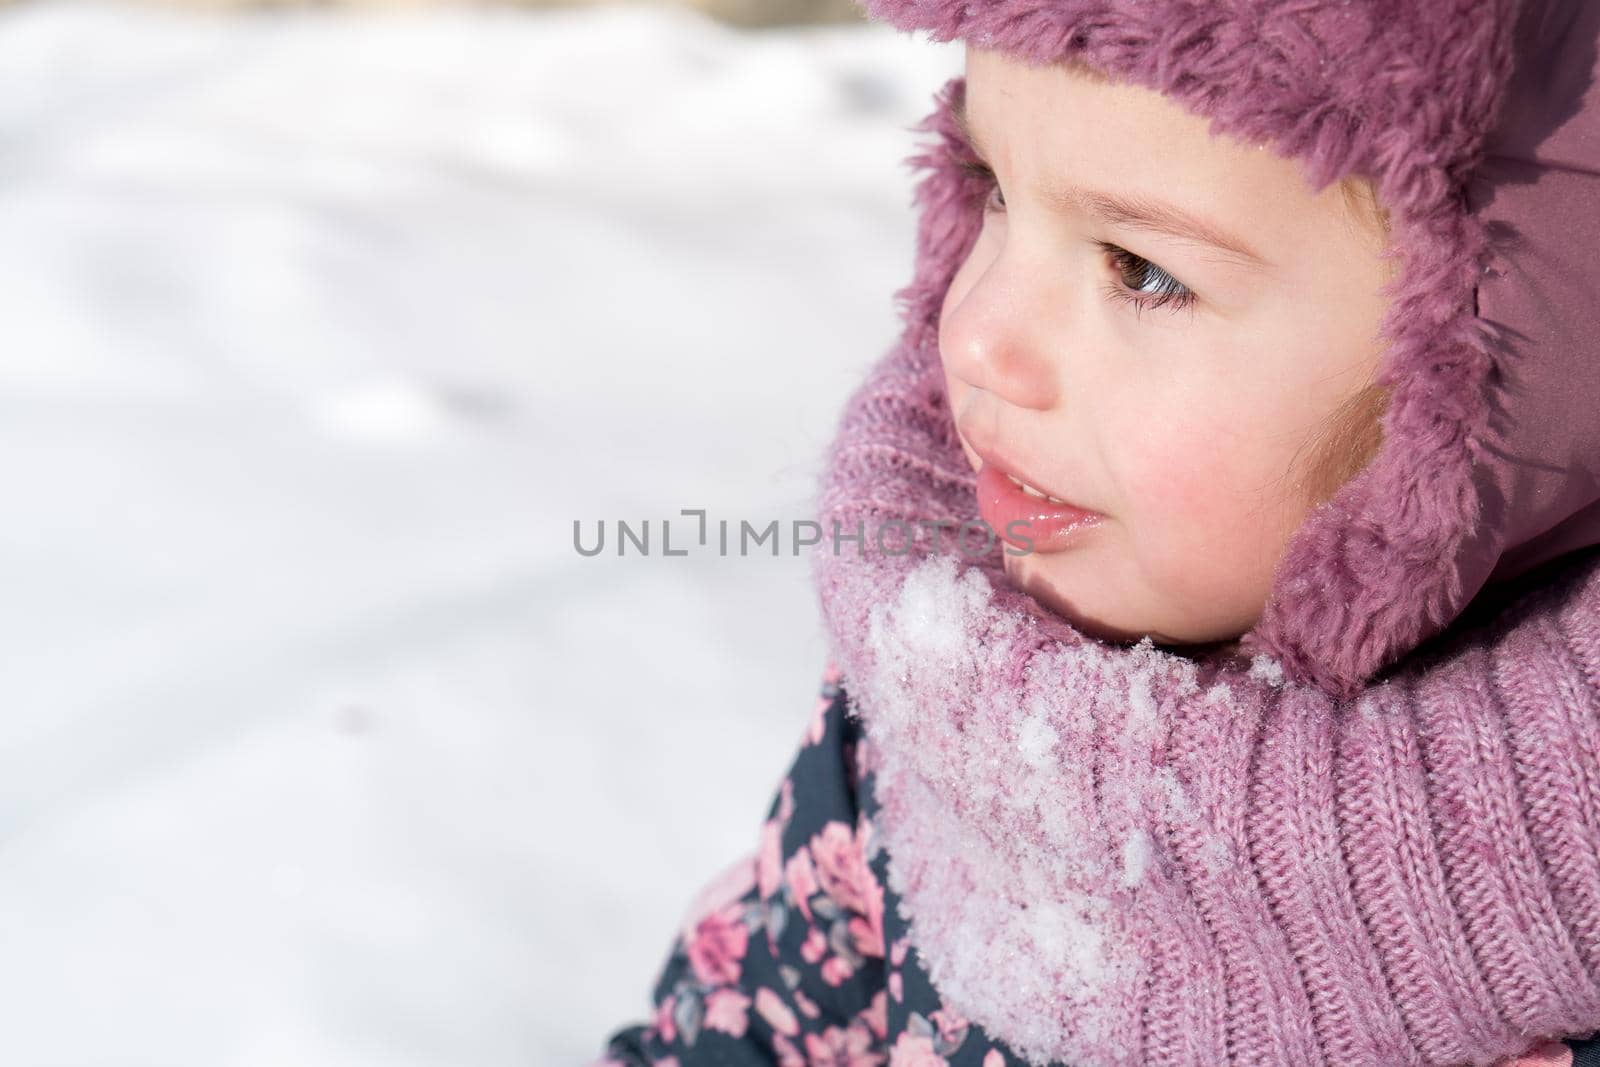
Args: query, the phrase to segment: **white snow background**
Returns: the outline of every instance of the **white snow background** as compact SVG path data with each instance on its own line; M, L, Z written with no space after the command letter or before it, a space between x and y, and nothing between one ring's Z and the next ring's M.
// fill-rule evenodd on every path
M813 708L825 648L804 558L661 557L659 521L692 506L731 520L806 519L822 452L844 398L897 332L891 292L910 279L912 131L960 53L875 26L739 32L683 11L651 9L195 12L37 2L0 8L0 1033L0 1064L385 1067L587 1063L613 1029L646 1018L650 985L694 891L749 848ZM571 521L653 519L654 556L580 558Z

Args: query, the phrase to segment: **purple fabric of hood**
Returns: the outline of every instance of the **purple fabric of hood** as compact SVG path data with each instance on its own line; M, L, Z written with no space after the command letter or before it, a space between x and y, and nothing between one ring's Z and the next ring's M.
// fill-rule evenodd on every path
M1287 546L1262 617L1242 640L1247 653L1270 653L1290 678L1345 698L1455 620L1484 592L1511 593L1534 567L1600 543L1600 363L1592 349L1600 330L1600 91L1596 83L1600 5L1583 0L1018 0L863 0L869 16L944 41L960 39L1040 64L1073 57L1120 79L1161 92L1212 122L1213 132L1271 143L1282 156L1299 159L1313 189L1356 173L1372 179L1401 253L1377 381L1390 389L1383 445L1367 467L1309 516ZM935 328L946 278L929 276L903 290L910 334Z
M1531 6L1518 29L1516 71L1498 121L1487 142L1487 156L1467 183L1470 210L1489 225L1492 262L1477 288L1477 311L1497 336L1496 376L1490 389L1497 409L1485 434L1475 483L1484 508L1482 523L1460 559L1464 592L1516 578L1538 564L1600 542L1600 217L1600 79L1596 79L1600 5L1568 0Z

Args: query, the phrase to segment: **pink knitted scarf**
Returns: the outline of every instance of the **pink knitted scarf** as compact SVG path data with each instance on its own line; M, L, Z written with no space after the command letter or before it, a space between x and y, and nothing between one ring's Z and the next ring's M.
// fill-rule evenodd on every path
M1516 320L1518 336L1543 330L1540 346L1508 347L1501 313L1548 276L1509 249L1547 246L1533 215L1519 216L1522 245L1495 244L1493 208L1520 210L1503 185L1464 185L1505 160L1484 155L1487 117L1510 83L1510 34L1474 30L1511 7L1392 4L1384 40L1417 40L1436 30L1451 47L1369 57L1351 44L1353 70L1320 61L1317 42L1381 3L991 3L884 1L868 6L901 24L1054 56L1070 50L1156 88L1203 101L1222 125L1277 137L1327 181L1358 166L1375 176L1412 269L1397 302L1386 376L1395 391L1381 456L1296 536L1245 656L1186 657L1148 642L1119 647L1086 637L1004 580L1000 545L978 560L955 549L948 527L977 518L974 477L952 427L937 350L938 303L977 230L960 137L948 113L961 81L945 87L926 126L939 140L923 155L917 276L904 292L906 331L847 405L823 478L818 511L825 529L865 538L822 543L813 562L832 650L866 731L892 887L901 895L914 946L946 1003L1031 1059L1091 1067L1116 1064L1483 1065L1524 1051L1536 1038L1586 1034L1600 1027L1600 561L1580 514L1595 487L1528 494L1517 465L1555 440L1588 463L1599 453L1590 415L1568 420L1553 370L1593 309ZM1301 81L1226 68L1239 84L1279 86L1270 103L1222 95L1197 75L1246 8L1259 41L1263 11L1292 13L1272 62L1292 63ZM1509 431L1545 412L1540 445L1500 462L1491 415L1516 354L1530 352ZM1370 91L1396 124L1370 136L1327 101ZM1290 86L1323 123L1269 122ZM1578 387L1589 413L1598 394L1591 371ZM1596 277L1592 253L1579 261L1580 286ZM1526 530L1532 498L1549 511ZM1463 211L1464 186L1481 206Z

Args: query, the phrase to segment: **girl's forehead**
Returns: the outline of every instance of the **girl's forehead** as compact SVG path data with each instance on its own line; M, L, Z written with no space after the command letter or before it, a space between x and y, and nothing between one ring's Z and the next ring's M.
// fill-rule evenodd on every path
M1067 71L1091 82L1109 83L1115 80L1103 71L1077 56L1069 56L1054 61L1047 66ZM995 49L987 49L974 45L969 41L964 41L964 57L970 70L976 55L978 63L1015 63L1020 64L1024 61L1013 59L1003 52Z
M1013 225L1065 234L1087 225L1139 243L1135 251L1168 267L1194 271L1188 281L1204 281L1201 269L1232 269L1308 292L1368 284L1375 269L1386 278L1393 264L1372 262L1388 242L1380 227L1353 210L1349 190L1336 183L1318 191L1306 177L1303 161L1214 129L1211 121L1162 93L1131 82L1101 76L1085 77L1064 63L1032 65L1001 52L968 47L966 87L950 100L952 116L975 155L995 174L1014 215Z
M1013 165L1041 184L1107 186L1169 201L1203 201L1208 214L1236 217L1237 226L1259 233L1272 230L1274 218L1302 236L1312 220L1342 223L1349 211L1339 189L1313 190L1298 161L1282 157L1265 144L1251 144L1229 135L1212 133L1212 122L1156 91L1105 76L1083 64L1055 63L1035 66L1005 54L968 45L965 91L953 101L953 117L973 149L993 167Z

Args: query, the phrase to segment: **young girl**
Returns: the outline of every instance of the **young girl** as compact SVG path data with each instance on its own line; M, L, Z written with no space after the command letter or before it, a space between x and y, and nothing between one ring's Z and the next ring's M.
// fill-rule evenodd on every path
M1600 89L1593 89L1600 7L1580 0L991 0L871 0L872 15L967 45L966 75L945 87L928 122L916 278L904 291L904 335L847 405L822 482L815 576L833 651L814 718L751 856L714 882L691 909L656 987L654 1020L614 1034L607 1062L630 1064L1178 1064L1403 1065L1584 1062L1600 1020L1600 394L1600 364L1588 348L1600 318Z

